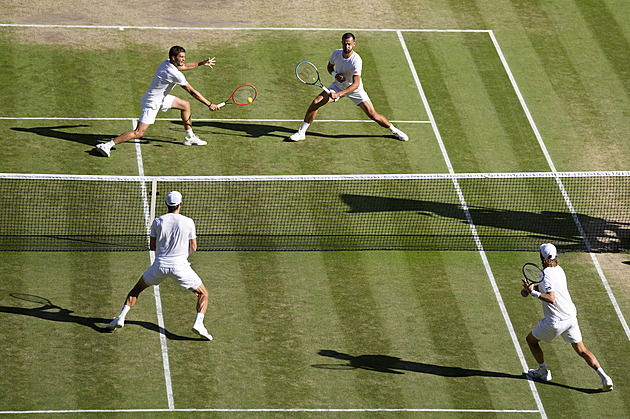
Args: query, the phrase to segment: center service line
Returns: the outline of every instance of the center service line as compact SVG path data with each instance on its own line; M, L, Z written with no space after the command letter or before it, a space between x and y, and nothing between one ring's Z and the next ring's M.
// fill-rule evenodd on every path
M153 286L160 336L160 340L166 389L168 406L169 410L174 410L174 402L167 344L164 325L161 297L159 285ZM145 181L141 180L140 182L146 226L149 234L154 215L150 208ZM139 139L134 139L137 158L139 176L144 178L145 176ZM155 252L150 250L150 263L153 264L155 257ZM132 119L133 129L135 129L138 122L137 119ZM152 196L156 196L154 190Z

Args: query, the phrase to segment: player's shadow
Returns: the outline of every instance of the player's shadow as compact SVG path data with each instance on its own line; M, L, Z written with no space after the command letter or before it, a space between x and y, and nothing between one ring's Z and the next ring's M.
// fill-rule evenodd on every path
M382 373L393 374L404 374L410 372L435 375L445 377L483 377L502 378L522 380L527 380L525 373L517 374L513 374L501 372L457 367L442 366L431 364L402 360L402 358L383 355L364 355L354 356L332 350L322 350L317 353L321 356L330 357L345 362L340 364L316 364L311 366L316 368L338 370L360 369ZM592 389L580 388L552 382L544 382L536 380L538 383L560 387L589 394L597 393L601 392L601 389Z
M297 131L297 126L295 129L291 129L276 125L256 123L247 123L216 121L202 121L193 123L195 127L206 127L213 128L240 133L240 136L253 138L270 137L280 138L286 142L292 142L288 137ZM384 130L384 135L360 135L338 134L333 135L329 134L323 134L312 130L308 132L308 137L314 137L330 139L370 138L396 138L392 135L388 135ZM172 121L173 124L182 125L182 121Z
M530 240L537 242L541 241L562 242L562 250L572 250L585 251L585 245L571 213L567 211L529 211L492 208L470 205L469 213L475 226L498 228L486 235L484 231L478 231L485 250L531 250ZM467 227L468 220L461 206L452 203L351 194L344 194L339 197L348 207L348 213L415 212L420 216L449 218L459 221L461 227ZM576 214L594 251L619 252L630 249L630 223L612 221L583 214ZM445 242L449 239L446 234L441 236ZM459 236L455 235L454 239L458 242Z
M112 319L93 317L86 317L73 314L74 311L53 304L47 299L43 297L28 294L14 293L9 293L10 296L16 299L28 302L39 306L31 308L15 306L0 306L0 313L4 313L31 317L49 321L67 323L73 323L88 327L97 332L102 333L110 333L113 331L105 327ZM157 324L149 322L141 321L125 320L125 328L129 325L134 325L139 326L154 332L161 333L161 329ZM168 340L185 340L196 341L205 339L182 336L175 334L164 329L164 334Z
M80 125L63 125L43 127L24 128L16 127L11 128L11 130L39 135L44 137L55 138L87 145L94 146L111 138L112 137L99 134L79 133L74 133L65 131L63 130L89 127L89 125L82 124Z
M93 148L98 144L111 140L116 135L110 135L83 133L77 133L65 131L66 130L91 127L83 123L78 125L63 125L40 127L25 128L19 127L14 127L10 130L34 134L45 137L59 139L87 145L93 147L85 152L95 156L103 157L98 151ZM166 142L171 144L171 141L143 137L139 140L141 144Z

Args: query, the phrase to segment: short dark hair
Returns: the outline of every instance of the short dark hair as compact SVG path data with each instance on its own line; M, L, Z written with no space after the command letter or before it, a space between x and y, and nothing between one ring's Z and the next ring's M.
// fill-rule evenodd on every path
M171 213L175 211L180 207L181 203L173 206L166 204L168 205L166 205L168 209L168 213Z
M351 39L356 40L355 36L352 33L348 32L349 33L345 33L342 37L342 41L347 40L345 39L353 38Z
M184 48L180 46L172 46L169 51L169 59L178 55L182 52L186 52Z

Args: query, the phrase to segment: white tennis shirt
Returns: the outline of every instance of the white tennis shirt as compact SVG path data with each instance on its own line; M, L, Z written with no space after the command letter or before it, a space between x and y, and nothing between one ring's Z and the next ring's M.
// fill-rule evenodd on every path
M344 89L351 85L353 81L353 76L356 75L361 76L362 70L362 60L358 54L354 51L347 59L343 57L343 49L335 49L332 53L329 59L329 62L334 65L336 72L342 74L345 78L345 82L341 83ZM362 79L358 88L362 90L363 86Z
M188 84L188 83L183 73L174 66L169 60L165 60L159 65L148 89L142 97L142 103L147 104L161 104L165 97L170 94L171 90L177 85L182 86Z
M188 264L189 248L189 240L196 239L196 230L194 221L190 218L180 214L168 213L159 217L154 220L151 227L150 236L156 238L156 256L155 263L162 267L173 267Z
M559 266L549 267L544 269L545 279L539 284L538 289L540 293L548 293L554 290L555 296L555 305L542 301L544 317L551 321L563 321L577 316L577 310L572 300L568 290L566 276L564 270Z

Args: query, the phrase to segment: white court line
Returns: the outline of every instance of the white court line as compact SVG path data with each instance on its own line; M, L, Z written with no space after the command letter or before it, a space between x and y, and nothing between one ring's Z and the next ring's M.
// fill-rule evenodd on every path
M6 23L0 25L0 27L46 28L92 29L113 29L124 30L128 29L147 30L173 30L196 31L248 31L313 31L364 32L397 32L401 31L408 32L424 32L447 33L488 33L490 30L466 29L402 29L356 28L352 29L348 28L320 28L306 27L302 28L296 27L291 28L289 27L174 27L152 26L136 26L114 25L75 25L53 24L14 24Z
M456 178L453 178L453 183L465 214L484 266L511 338L512 342L524 371L528 371L528 367L516 335L510 318L495 280L494 276L470 213L464 196ZM425 109L429 118L445 162L451 176L455 173L430 107L409 52L401 32L398 32L398 37L405 54L406 58L414 79L417 89L421 96ZM537 389L533 381L528 377L527 379L530 389L542 418L547 418L546 413Z
M165 333L160 290L159 285L153 286L160 337L160 341L164 372L168 406L170 410L174 409L174 399L173 394L167 343ZM143 205L148 238L154 214L152 212L147 193L145 180L140 182ZM139 139L134 139L137 158L139 176L145 178L143 163ZM155 252L150 250L150 263L153 264L155 257ZM132 119L133 129L137 126L137 119Z
M461 413L488 413L492 414L499 413L538 413L538 410L527 410L521 409L517 410L499 409L495 410L489 409L440 409L386 408L363 409L359 408L344 409L306 408L289 408L285 409L279 408L237 409L213 409L120 409L106 410L102 409L94 410L52 410L10 411L0 411L0 414L52 414L75 413L141 413L164 412L247 412L251 413L260 412L276 412L280 413L303 412L321 412L325 413L338 412L409 412Z
M0 120L59 120L96 121L133 121L138 118L112 117L26 117L20 117L0 116ZM253 118L249 119L229 118L194 118L193 122L276 122L291 122L300 123L304 119L259 119ZM314 122L353 123L373 123L376 121L370 120L353 120L331 119L321 119ZM392 120L389 122L396 123L425 124L430 124L430 121L420 120ZM181 121L181 118L156 118L156 121Z
M610 286L598 260L584 231L581 223L575 211L572 203L565 189L561 177L557 176L555 178L566 204L571 212L574 221L589 253L602 283L607 293L616 313L628 340L630 340L630 328L618 304ZM507 62L502 52L497 40L492 31L489 34L506 72L510 80L537 140L542 151L551 170L554 174L558 173L548 151L540 133L518 87Z

